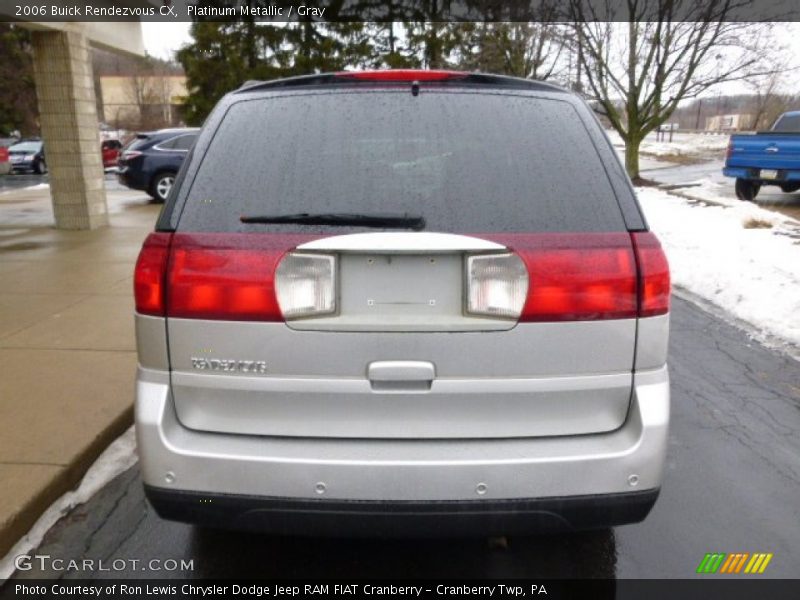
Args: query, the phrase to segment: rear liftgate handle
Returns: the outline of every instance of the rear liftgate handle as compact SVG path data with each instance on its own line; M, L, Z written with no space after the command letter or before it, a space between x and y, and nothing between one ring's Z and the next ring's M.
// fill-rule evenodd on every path
M367 375L373 391L389 393L428 392L431 388L432 382L435 377L435 368L433 363L425 361L399 361L378 361L370 363L367 369Z

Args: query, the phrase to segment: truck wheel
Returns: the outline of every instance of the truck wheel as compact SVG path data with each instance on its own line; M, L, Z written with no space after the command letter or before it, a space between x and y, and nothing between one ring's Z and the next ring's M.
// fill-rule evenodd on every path
M753 181L739 178L737 178L735 184L735 192L738 199L748 201L753 201L756 197L762 184Z
M784 193L792 193L797 191L800 190L800 183L792 183L790 184L783 184L782 183L781 188Z

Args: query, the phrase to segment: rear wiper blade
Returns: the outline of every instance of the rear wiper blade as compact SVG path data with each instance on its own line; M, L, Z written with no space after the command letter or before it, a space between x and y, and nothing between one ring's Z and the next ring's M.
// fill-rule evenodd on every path
M241 223L262 224L294 224L344 226L356 226L378 228L386 228L420 230L425 228L426 223L424 217L404 214L400 215L391 215L347 213L298 213L296 214L268 215L253 215L240 217Z

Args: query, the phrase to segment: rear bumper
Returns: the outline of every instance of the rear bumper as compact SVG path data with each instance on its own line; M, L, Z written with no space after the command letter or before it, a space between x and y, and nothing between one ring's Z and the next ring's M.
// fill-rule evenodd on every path
M775 169L779 172L777 178L764 180L760 176L761 168L749 167L725 167L723 170L723 175L728 177L758 181L768 184L772 183L777 184L788 182L800 182L800 169ZM770 167L763 167L766 169Z
M117 178L119 183L131 189L146 191L148 186L148 181L140 172L131 170L127 167L119 167L120 169L117 173Z
M331 527L357 534L360 521L398 521L388 532L409 527L412 521L429 528L440 521L449 521L459 531L539 531L555 528L585 528L615 525L642 520L652 506L661 484L669 419L669 377L665 367L635 374L631 406L624 426L612 432L590 435L514 439L442 440L327 439L231 435L190 430L178 421L170 393L168 372L140 369L137 382L136 421L142 477L156 509L167 518L233 527L253 527L285 533L302 533L317 521L332 520L332 525L314 524L318 532L332 533Z
M513 500L415 502L303 500L237 495L188 492L145 486L146 495L160 516L166 519L201 524L206 526L267 532L280 535L348 536L365 537L428 537L521 534L593 529L641 521L646 517L657 499L659 489L628 493L556 498Z

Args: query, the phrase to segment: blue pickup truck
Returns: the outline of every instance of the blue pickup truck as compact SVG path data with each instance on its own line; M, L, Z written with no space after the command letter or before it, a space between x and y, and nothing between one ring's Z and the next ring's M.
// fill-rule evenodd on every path
M726 162L722 173L726 176L736 178L735 189L737 197L742 200L753 201L763 185L772 185L780 187L783 192L791 193L800 190L800 110L785 113L779 117L770 130L753 134L740 134L731 136L727 151Z

